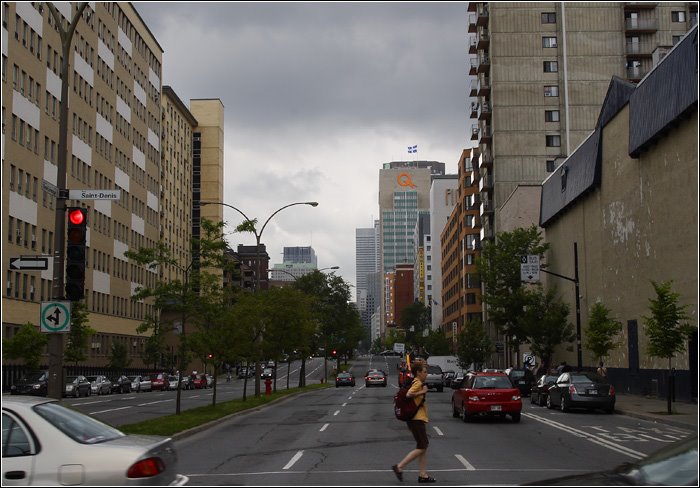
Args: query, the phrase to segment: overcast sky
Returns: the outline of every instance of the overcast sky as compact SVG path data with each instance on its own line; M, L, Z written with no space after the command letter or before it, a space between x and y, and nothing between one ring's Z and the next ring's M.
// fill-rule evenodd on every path
M261 236L273 263L281 263L283 246L312 246L317 254L319 267L341 266L336 273L355 286L355 228L371 226L378 217L378 175L383 163L401 160L429 160L445 162L447 173L456 173L459 156L468 143L467 28L466 2L458 3L264 3L133 3L164 51L162 84L171 86L183 102L196 98L220 98L225 108L224 201L263 223L276 209L296 201L319 201L319 207L297 206L282 211L272 219ZM256 244L253 234L230 234L229 245ZM231 229L242 221L240 215L226 207L224 217ZM418 153L408 155L407 146L418 145Z

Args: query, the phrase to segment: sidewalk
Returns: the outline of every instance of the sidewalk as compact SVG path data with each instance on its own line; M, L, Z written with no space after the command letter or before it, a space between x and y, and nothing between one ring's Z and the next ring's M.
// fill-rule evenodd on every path
M667 414L668 409L667 400L654 397L617 393L616 398L615 409L616 413L651 421L663 423L690 430L697 433L698 425L698 407L697 403L678 402L672 402L672 415Z

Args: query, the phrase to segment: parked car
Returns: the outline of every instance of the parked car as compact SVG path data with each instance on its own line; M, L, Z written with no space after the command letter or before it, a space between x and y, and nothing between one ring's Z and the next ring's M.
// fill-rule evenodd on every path
M108 379L111 381L111 392L113 393L117 392L122 393L131 393L132 389L132 382L127 376L123 375L115 375Z
M47 396L48 384L48 371L35 371L26 374L13 384L10 391L12 395L24 395Z
M563 413L573 408L601 409L610 414L614 413L615 397L615 389L606 379L592 372L565 372L560 375L555 384L548 389L547 408L553 408L557 405Z
M452 411L455 418L461 417L464 422L469 422L473 416L498 416L504 419L507 414L511 416L513 422L519 422L521 417L522 403L520 391L514 387L505 373L494 373L472 372L467 374L453 394L452 399Z
M536 382L536 379L533 373L528 369L520 369L510 368L505 371L514 387L518 388L521 392L521 396L528 396L532 388Z
M178 384L178 377L174 375L168 375L167 380L167 385L166 390L172 391L177 390Z
M264 367L260 375L261 379L273 378L274 376L274 372L273 368L270 368Z
M207 388L207 380L205 375L200 373L201 374L194 374L190 381L195 389L203 389Z
M336 379L336 387L343 386L355 386L355 380L354 376L350 373L346 372L342 372L337 374Z
M188 482L188 477L177 473L177 452L172 439L159 436L128 435L89 416L63 406L53 399L26 397L5 397L2 402L2 419L3 431L12 432L11 436L3 437L3 455L2 459L3 485L10 480L10 472L16 478L10 483L40 486L81 484L86 486L109 485L115 486L136 485L164 485L181 486Z
M182 377L181 384L181 389L186 390L192 389L192 386L190 377L186 375Z
M90 396L92 389L90 381L84 376L80 375L68 376L65 379L65 383L63 396L71 396L77 398L84 396Z
M451 383L454 378L455 378L456 374L456 372L452 370L446 370L448 371L443 371L443 386L448 388L451 387Z
M239 371L237 377L240 379L248 377L249 378L254 376L254 369L252 366L249 370L249 368L245 366L239 368Z
M127 377L132 381L132 390L137 392L152 391L152 386L149 376L143 376L137 375L135 376L131 376Z
M614 486L633 485L656 486L698 486L698 438L696 434L666 446L636 462L626 462L610 470L552 478L524 484L538 486Z
M424 384L430 389L435 389L439 392L443 392L443 372L440 366L427 364L427 369L428 373Z
M545 406L547 401L549 388L556 382L558 375L554 374L545 374L540 377L537 382L532 388L530 394L530 399L532 404L536 404L540 406Z
M214 377L209 374L204 375L206 376L207 387L209 388L213 388L213 385L215 381Z
M379 385L385 387L387 386L387 377L386 373L380 370L373 369L368 371L365 376L365 386L368 387L374 385Z
M161 372L160 373L156 372L157 373L150 373L148 376L151 382L151 386L152 390L165 391L168 387L168 374Z
M91 384L92 390L92 394L102 395L103 394L111 394L111 382L106 376L100 375L93 375L85 377Z

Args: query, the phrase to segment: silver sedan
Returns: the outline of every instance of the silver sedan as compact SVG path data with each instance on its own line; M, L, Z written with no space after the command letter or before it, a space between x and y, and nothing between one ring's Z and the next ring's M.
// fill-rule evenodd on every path
M88 485L159 485L182 486L188 482L188 477L177 473L177 456L172 439L158 436L126 435L120 431L79 412L61 406L56 400L44 398L17 396L4 398L2 404L3 455L2 470L3 486L22 485Z

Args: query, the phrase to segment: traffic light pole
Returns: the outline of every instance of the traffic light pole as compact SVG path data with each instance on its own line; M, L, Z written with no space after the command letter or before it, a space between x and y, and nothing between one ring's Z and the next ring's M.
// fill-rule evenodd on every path
M69 62L71 51L72 38L78 22L89 2L80 3L70 23L65 31L62 17L51 2L46 2L47 7L54 20L61 38L62 50L61 75L61 96L59 118L59 147L57 165L57 185L59 194L56 200L56 206L54 232L54 249L52 291L51 296L54 301L64 298L64 278L65 224L65 212L68 148L68 138ZM64 387L63 378L63 361L64 335L60 333L50 333L48 345L49 359L49 375L47 389L47 397L61 399Z

